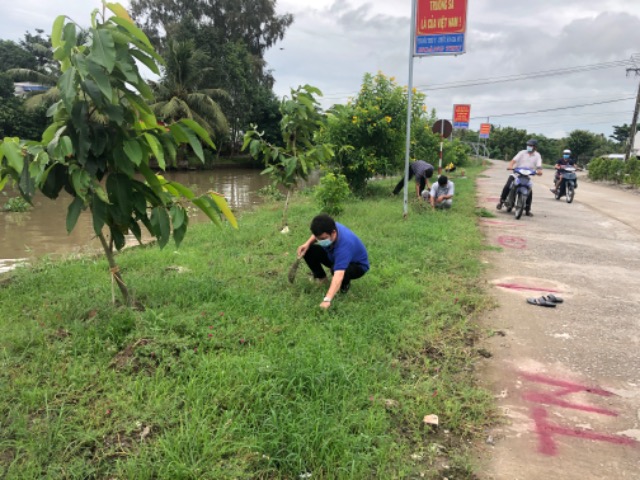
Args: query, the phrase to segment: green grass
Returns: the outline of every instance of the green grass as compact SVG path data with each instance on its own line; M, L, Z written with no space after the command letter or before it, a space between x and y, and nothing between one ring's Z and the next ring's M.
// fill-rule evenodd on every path
M18 270L0 290L0 479L53 478L219 479L226 478L296 479L307 472L315 479L426 478L474 478L467 445L492 419L492 398L475 384L474 365L478 357L474 343L480 333L473 317L490 303L481 287L479 253L485 248L476 224L473 184L479 169L467 168L468 179L455 180L457 193L452 211L434 211L412 200L408 219L402 219L402 198L389 196L392 180L373 183L365 200L352 200L339 220L357 233L368 247L372 269L326 312L318 308L326 289L310 283L303 265L293 286L285 279L297 246L308 238L310 220L317 212L311 197L297 196L289 212L290 235L279 234L282 204L271 204L240 217L240 231L208 225L193 226L181 248L148 246L125 251L117 257L123 276L144 309L113 307L107 264L100 257L56 263L42 261L33 268ZM421 421L426 414L439 414L440 427L428 427Z

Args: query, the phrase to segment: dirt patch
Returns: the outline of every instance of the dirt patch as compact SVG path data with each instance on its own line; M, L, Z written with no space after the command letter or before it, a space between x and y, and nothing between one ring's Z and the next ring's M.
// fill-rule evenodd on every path
M142 338L131 344L117 354L115 356L110 363L110 367L120 372L127 371L132 371L135 373L139 372L143 366L141 360L136 354L136 350L141 347L150 344L153 340ZM148 364L144 366L148 368Z

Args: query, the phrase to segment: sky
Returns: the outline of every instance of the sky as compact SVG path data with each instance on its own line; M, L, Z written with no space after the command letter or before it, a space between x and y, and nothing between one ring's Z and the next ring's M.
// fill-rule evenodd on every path
M414 59L413 85L427 95L426 104L429 109L435 108L439 118L451 119L454 104L471 104L471 129L488 120L493 124L519 128L558 139L578 128L610 136L614 125L631 124L640 77L626 69L640 66L640 0L468 0L466 51L464 55L423 57ZM266 59L275 79L275 93L281 96L300 85L308 84L318 87L324 94L321 103L325 108L357 95L364 74L382 72L403 85L409 84L411 0L277 0L278 13L293 13L294 19L283 40L266 53ZM81 23L87 23L92 9L100 5L100 0L0 0L3 14L0 18L0 39L20 40L25 31L41 28L48 32L55 17L64 13ZM631 61L635 53L638 62Z

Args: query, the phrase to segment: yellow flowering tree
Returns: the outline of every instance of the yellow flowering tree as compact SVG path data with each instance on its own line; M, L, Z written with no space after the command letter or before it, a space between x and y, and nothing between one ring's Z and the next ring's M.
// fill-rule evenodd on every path
M393 77L389 78L380 72L376 75L366 74L360 91L356 99L344 105L336 105L327 112L326 128L324 132L326 142L334 145L335 156L332 162L333 167L346 177L352 190L357 193L364 189L369 178L376 175L394 173L402 167L404 158L407 109L407 90L398 85ZM415 92L412 112L417 128L424 128L428 121L424 105L425 95L419 92Z

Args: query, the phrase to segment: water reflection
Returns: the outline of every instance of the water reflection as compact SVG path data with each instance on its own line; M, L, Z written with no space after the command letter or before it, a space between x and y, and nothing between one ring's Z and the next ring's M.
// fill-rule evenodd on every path
M0 260L26 257L31 258L47 255L56 255L80 253L101 248L93 230L90 212L82 213L75 228L71 234L67 234L65 225L68 206L71 202L71 196L63 192L57 200L51 200L41 195L37 196L34 201L34 208L24 213L12 213L0 212ZM238 211L251 208L261 203L262 199L257 192L269 184L269 178L260 174L260 170L231 168L223 168L212 171L166 172L165 178L177 181L191 188L199 194L211 190L223 194L233 210ZM190 222L206 221L205 215L197 215ZM3 205L8 197L0 197L0 205Z

